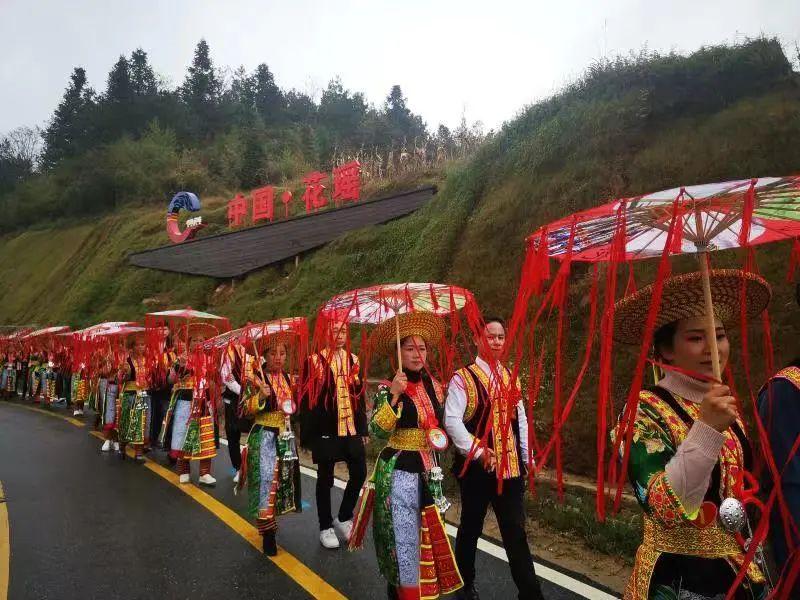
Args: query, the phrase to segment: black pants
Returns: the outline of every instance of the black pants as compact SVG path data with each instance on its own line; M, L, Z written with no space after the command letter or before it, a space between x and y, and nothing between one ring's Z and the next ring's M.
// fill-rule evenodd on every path
M155 447L157 444L164 418L168 409L170 400L170 389L157 389L152 391L151 400L151 411L150 434L151 444Z
M524 481L522 477L504 481L502 494L497 495L497 481L494 473L488 473L478 462L473 462L464 477L459 480L462 504L461 519L457 534L455 552L456 560L466 587L475 582L475 560L478 540L481 534L488 507L491 503L497 519L504 547L508 556L512 577L519 591L519 599L539 599L543 598L534 568L525 530L524 491Z
M331 489L334 484L334 469L336 462L344 461L347 465L349 477L338 512L338 520L342 522L352 519L354 510L360 490L366 478L366 462L365 451L362 439L358 435L336 439L339 446L337 456L332 456L332 460L318 460L318 476L316 484L316 500L320 531L331 528L333 521L331 503Z
M224 407L225 429L231 463L233 468L237 470L241 468L242 462L240 444L241 437L240 420L236 413L236 409L233 401L229 403L223 400Z

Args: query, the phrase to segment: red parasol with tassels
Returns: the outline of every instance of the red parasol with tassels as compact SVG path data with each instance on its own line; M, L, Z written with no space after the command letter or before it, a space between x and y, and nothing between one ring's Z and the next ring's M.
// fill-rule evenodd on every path
M458 311L467 307L477 307L472 294L464 288L448 284L432 283L392 283L353 290L334 296L320 308L320 315L329 320L365 325L377 325L397 315L416 311L429 312L439 316L452 315L451 321L456 319L455 315ZM396 340L398 367L400 362L399 321L395 320L398 327Z
M605 296L601 333L598 415L598 456L597 511L601 520L605 513L605 468L607 416L611 398L611 368L614 321L613 315L619 265L634 260L661 257L637 362L622 418L625 435L617 438L611 455L612 467L618 451L623 453L623 465L618 475L615 507L619 504L633 430L632 424L653 334L653 325L660 306L663 284L670 272L670 256L693 253L699 260L714 376L722 382L715 334L713 302L709 280L709 257L714 251L737 248L748 249L746 264L748 271L755 267L751 246L794 238L800 235L800 176L749 179L677 188L619 200L575 214L540 228L528 238L528 250L512 322L512 334L517 352L528 352L532 373L540 373L544 346L537 347L534 341L537 324L545 311L558 311L555 365L553 436L539 456L538 468L545 466L551 450L555 450L559 485L561 491L561 430L568 416L588 366L597 320L598 270L593 270L589 331L583 363L567 402L562 405L563 372L561 354L568 278L572 262L606 263ZM544 280L549 277L549 257L561 261L555 280L544 295L533 318L526 319L531 298L543 293ZM743 361L752 399L746 343L746 313L742 305ZM759 436L763 447L768 450L769 442L759 421ZM768 318L765 313L765 344L769 345ZM795 241L792 264L796 265L798 246ZM767 456L771 471L777 476L772 460ZM766 359L770 362L771 350L769 346ZM758 414L753 401L753 410L758 422ZM522 345L527 338L530 344L527 348Z
M242 349L243 353L251 352L253 357L257 359L261 352L262 342L267 340L272 336L280 334L289 342L287 349L289 363L287 371L301 376L302 365L307 353L308 341L308 325L305 317L288 317L257 323L250 323L240 328L219 335L209 339L202 346L207 351L225 351L232 346ZM243 355L240 363L241 373L240 381L245 382L245 361ZM261 368L260 361L255 360L256 367L260 372ZM263 373L259 373L264 380Z
M217 335L231 330L229 319L224 317L186 307L187 308L147 313L145 317L145 326L147 330L148 352L153 370L153 378L156 383L160 383L166 380L166 366L161 359L164 352L168 337L172 337L173 345L182 342L188 350L189 342L188 335L190 326L197 324L204 324L212 326ZM204 375L208 370L208 366L212 364L211 356L202 359Z

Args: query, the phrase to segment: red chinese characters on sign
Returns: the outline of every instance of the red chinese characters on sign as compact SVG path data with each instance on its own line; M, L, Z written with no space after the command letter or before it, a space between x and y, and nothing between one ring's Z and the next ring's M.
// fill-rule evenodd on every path
M245 226L249 211L252 225L264 220L274 221L275 213L276 187L269 185L252 191L252 207L249 206L250 199L241 193L228 202L228 222L230 228ZM332 175L333 185L332 199L338 206L346 201L360 201L360 163L356 160L334 168ZM301 198L305 205L306 214L318 211L329 204L329 199L326 195L326 188L324 184L328 178L327 174L316 171L306 175L303 180L305 190ZM290 205L294 197L290 190L283 190L279 197L284 207L284 218L290 218Z
M267 186L253 191L252 218L253 225L259 221L267 219L272 222L274 218L274 206L275 188L272 186Z
M229 227L237 227L244 224L247 213L247 199L241 194L237 194L236 197L228 202L228 210L227 212Z
M281 201L284 206L284 218L289 218L289 205L292 199L292 194L289 190L285 190L281 195Z
M334 184L333 199L337 204L348 200L358 201L360 197L360 163L357 161L352 161L338 167L333 170L333 186Z
M317 211L328 204L328 200L324 193L326 187L321 183L327 178L326 174L319 172L314 172L307 175L302 182L307 185L302 198L305 203L305 209L307 214L313 211Z

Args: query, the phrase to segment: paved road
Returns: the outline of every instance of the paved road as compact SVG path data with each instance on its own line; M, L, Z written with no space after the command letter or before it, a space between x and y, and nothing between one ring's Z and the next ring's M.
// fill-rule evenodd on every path
M306 469L302 479L305 512L281 517L278 538L284 560L273 562L258 552L246 538L256 532L230 511L245 516L246 498L233 495L228 455L224 446L215 460L214 473L219 483L215 489L203 488L216 502L204 494L188 495L165 477L163 471L99 452L100 440L65 420L0 402L0 479L6 495L11 534L10 599L88 599L279 598L289 600L314 597L308 590L317 589L316 596L367 599L385 598L385 584L378 573L370 538L363 552L331 551L320 548L317 536L313 473ZM479 552L477 567L482 598L513 598L517 596L506 562L486 552ZM610 598L603 593L555 571L546 571L550 580L542 580L547 599ZM167 466L163 452L149 454L154 461ZM209 511L208 502L218 507L215 514ZM485 546L496 554L496 546ZM227 511L233 518L218 515Z

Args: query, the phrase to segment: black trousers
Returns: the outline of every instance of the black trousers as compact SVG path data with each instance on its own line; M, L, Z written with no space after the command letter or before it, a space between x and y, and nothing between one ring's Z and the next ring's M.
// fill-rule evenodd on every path
M233 401L229 403L223 400L224 408L225 428L226 436L228 443L228 450L231 462L233 468L237 470L241 469L242 461L240 443L242 430L240 420L236 412L236 408Z
M155 447L157 443L165 415L168 409L170 400L170 389L156 389L151 392L151 411L150 434L151 444Z
M543 598L528 544L525 529L524 492L524 479L520 477L504 481L502 494L497 495L497 482L495 474L488 472L475 460L470 466L463 478L459 480L462 506L461 519L456 540L455 557L466 587L475 582L475 560L478 540L481 534L488 507L491 503L497 519L504 547L508 556L512 577L518 589L520 599L532 599L539 600Z
M331 528L333 523L331 503L331 489L334 484L334 469L336 462L344 461L347 465L349 477L338 512L338 520L342 522L352 519L355 506L362 486L366 478L366 459L364 445L360 436L350 436L336 439L339 448L335 456L330 460L318 460L318 476L316 484L316 500L320 531Z

